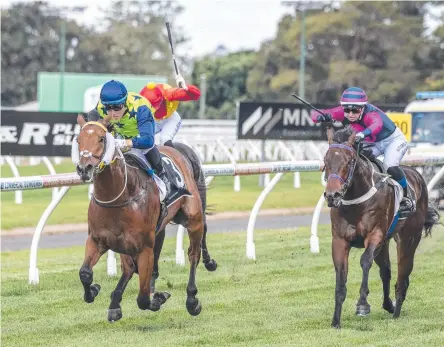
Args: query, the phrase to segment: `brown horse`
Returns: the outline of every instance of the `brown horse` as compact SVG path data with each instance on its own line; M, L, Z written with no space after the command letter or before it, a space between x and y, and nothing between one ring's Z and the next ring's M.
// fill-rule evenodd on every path
M196 165L172 147L161 147L160 150L172 160L184 177L185 185L193 197L183 196L168 207L168 214L158 226L160 203L158 187L152 177L140 169L115 146L112 135L107 131L109 118L96 122L86 122L80 115L77 120L82 128L77 139L79 153L78 157L77 172L83 181L92 181L94 186L94 195L88 209L88 237L86 243L85 257L79 275L84 288L84 300L88 303L92 303L100 290L100 286L93 283L93 267L108 249L121 254L122 276L111 296L111 301L108 312L108 321L118 321L122 316L120 304L126 286L134 273L138 273L140 286L137 301L139 309L157 311L170 295L165 292L156 292L150 300L150 283L154 289L153 269L157 262L162 247L165 227L172 219L181 224L188 230L190 244L188 251L190 266L186 305L188 312L192 315L199 315L202 306L196 296L197 292L195 277L201 253L201 241L205 247L204 260L207 269L215 271L216 263L210 257L207 250L204 235L206 231L205 202L201 199L203 186L195 179ZM160 236L156 238L156 226ZM202 170L198 179L202 181Z
M332 257L336 272L335 306L332 327L340 328L341 309L347 293L346 285L348 270L348 255L351 247L366 248L360 259L363 274L356 314L362 316L370 314L370 306L366 300L369 293L368 282L369 271L374 259L380 269L380 275L383 285L384 298L382 307L395 317L399 317L409 284L409 277L413 268L414 255L421 238L423 228L428 236L434 224L438 224L439 218L437 211L429 206L426 183L420 174L412 168L403 166L408 182L414 190L417 199L417 210L404 219L398 219L394 214L395 199L393 186L387 182L387 176L378 172L369 160L359 155L354 147L355 134L351 128L346 128L335 133L329 127L328 134L329 148L324 158L327 183L324 195L331 210L330 214L332 229ZM394 305L390 298L390 290L391 270L389 254L389 240L393 236L397 244L398 262L398 276L395 288L396 303Z

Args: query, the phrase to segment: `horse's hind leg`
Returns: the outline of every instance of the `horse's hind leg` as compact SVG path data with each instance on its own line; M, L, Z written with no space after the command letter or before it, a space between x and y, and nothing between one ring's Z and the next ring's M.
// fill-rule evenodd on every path
M122 313L120 303L122 300L123 293L128 283L132 277L135 271L135 265L133 260L130 256L121 254L121 261L122 275L115 289L111 294L111 302L108 311L108 321L113 322L118 320L122 318Z
M208 271L215 271L217 268L217 262L213 259L211 259L211 257L208 251L206 242L207 230L207 222L205 216L204 227L204 231L202 241L202 254L203 262L205 266Z
M383 292L384 298L382 307L390 313L394 313L394 307L391 299L390 298L390 290L391 270L391 266L389 254L389 242L386 242L379 253L375 258L375 262L379 267L379 271L383 286Z
M160 256L161 250L162 250L165 237L165 228L161 230L160 230L156 236L155 240L154 255L154 260L153 271L150 283L150 292L153 294L155 291L155 283L159 275L158 261Z
M195 223L189 223L187 230L189 235L190 245L188 249L188 254L190 265L190 270L189 279L187 287L187 295L186 306L188 311L191 315L196 316L200 314L201 310L201 305L199 301L196 296L198 292L195 279L197 266L200 260L201 252L201 244L204 232L203 220Z
M407 290L409 285L409 276L413 270L414 256L417 247L420 241L421 237L421 231L415 235L408 237L400 238L397 245L398 261L398 274L397 281L395 285L396 300L394 309L393 318L398 318L400 315L402 305L406 297Z
M99 284L92 285L93 279L93 268L100 258L105 252L107 250L100 249L89 235L86 242L85 255L83 264L80 269L79 274L80 279L84 288L84 301L88 303L93 303L94 299L98 294L101 288Z

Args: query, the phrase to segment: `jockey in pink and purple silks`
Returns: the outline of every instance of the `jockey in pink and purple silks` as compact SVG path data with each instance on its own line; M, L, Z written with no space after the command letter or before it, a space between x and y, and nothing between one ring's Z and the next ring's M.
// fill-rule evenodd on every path
M365 93L362 89L356 87L352 87L345 90L341 97L340 106L334 108L322 110L324 115L312 110L311 117L315 122L326 122L334 120L351 126L356 133L356 142L364 141L371 148L373 155L377 156L384 155L384 165L390 175L403 187L404 193L400 209L403 211L414 212L416 209L415 202L410 195L408 191L406 178L404 172L399 166L400 162L407 151L408 147L406 138L399 128L395 124L386 114L375 106L368 103L368 99Z

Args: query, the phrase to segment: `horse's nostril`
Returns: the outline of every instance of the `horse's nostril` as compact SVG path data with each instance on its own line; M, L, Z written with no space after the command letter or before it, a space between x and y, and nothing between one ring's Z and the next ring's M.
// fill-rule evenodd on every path
M88 164L85 169L86 172L91 171L93 169L93 165L92 164Z
M341 196L339 192L335 192L333 197L336 199L340 198L340 196Z

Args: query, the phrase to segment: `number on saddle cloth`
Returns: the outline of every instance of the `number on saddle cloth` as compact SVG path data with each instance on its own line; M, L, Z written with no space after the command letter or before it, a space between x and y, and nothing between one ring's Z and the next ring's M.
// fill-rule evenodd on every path
M162 153L161 154L163 165L168 179L171 183L171 191L169 195L166 199L167 206L171 205L176 200L183 196L192 196L190 192L186 189L184 176L183 175L178 168L171 158L166 155Z

